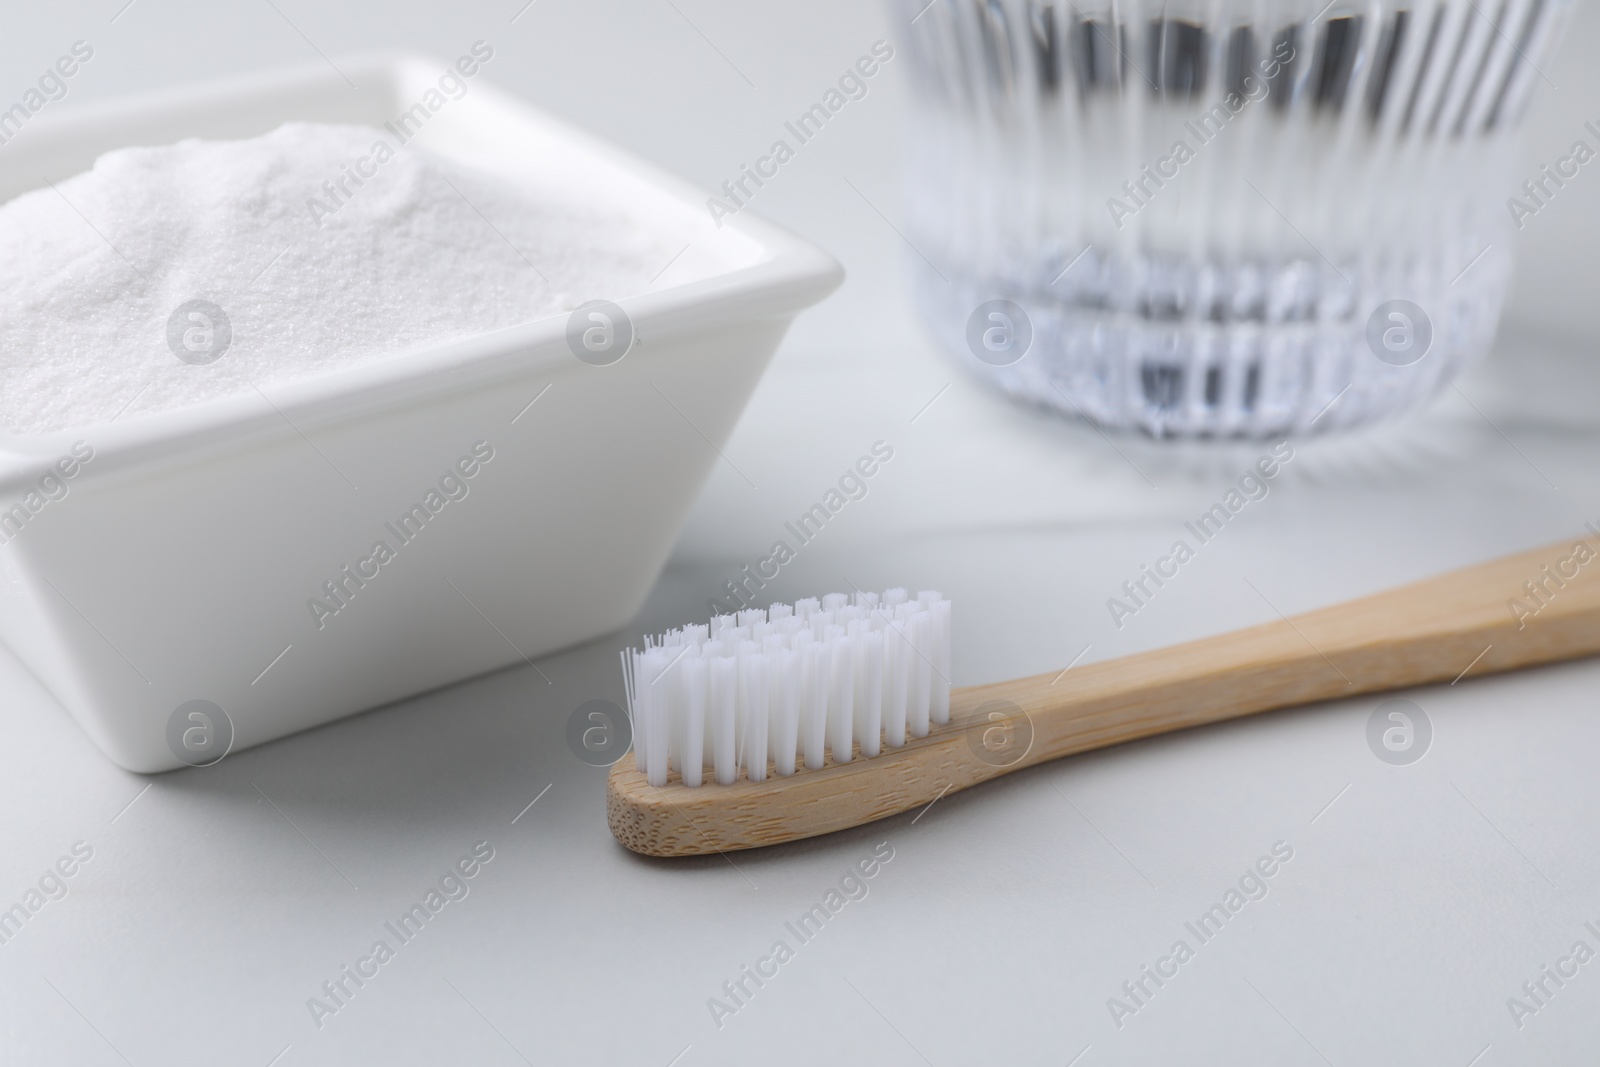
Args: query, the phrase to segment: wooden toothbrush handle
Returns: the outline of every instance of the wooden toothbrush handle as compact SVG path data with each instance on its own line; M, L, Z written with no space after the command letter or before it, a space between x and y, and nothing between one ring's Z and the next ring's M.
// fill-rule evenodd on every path
M1026 712L1035 733L1032 749L1015 764L1020 767L1137 738L1274 709L1473 676L1600 653L1600 537L1562 543L1458 570L1357 600L1235 632L1073 670L960 691L962 704L1010 701Z
M608 821L619 842L647 855L680 856L739 850L827 833L926 805L949 793L1047 760L1170 731L1285 707L1484 674L1600 653L1600 539L1565 542L1456 571L1333 607L1182 645L1038 676L952 691L950 724L878 756L751 784L650 787L629 757L612 767L607 793Z

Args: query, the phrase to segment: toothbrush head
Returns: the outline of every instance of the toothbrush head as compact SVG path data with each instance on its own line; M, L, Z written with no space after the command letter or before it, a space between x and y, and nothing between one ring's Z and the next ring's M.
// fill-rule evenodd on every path
M736 613L646 638L645 647L622 653L626 696L633 727L634 759L615 762L607 777L607 822L616 840L634 852L659 857L707 855L783 843L855 826L934 803L942 797L1038 761L1031 709L1049 706L1069 687L1054 689L1049 676L951 690L951 604L938 593L891 589L883 593L837 594Z

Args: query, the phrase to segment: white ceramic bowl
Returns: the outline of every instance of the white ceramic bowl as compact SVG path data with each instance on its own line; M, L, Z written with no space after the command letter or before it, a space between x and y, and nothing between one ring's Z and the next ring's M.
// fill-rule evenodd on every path
M622 361L602 368L577 360L566 341L566 315L268 390L269 403L254 395L37 437L0 436L0 512L21 504L29 518L1 527L0 637L34 671L110 758L127 769L149 773L219 758L218 740L236 750L592 638L623 625L639 609L742 408L794 315L835 288L843 272L824 252L745 213L713 227L701 192L495 91L480 75L468 95L434 115L418 142L461 156L524 162L558 152L591 180L688 226L699 280L620 300L640 339ZM389 58L339 62L359 91L328 68L261 76L38 116L5 152L0 200L87 169L100 152L127 145L260 135L288 120L384 124L435 84L446 63ZM386 530L481 441L495 454L407 545ZM308 602L383 539L396 550L333 617L317 620ZM76 446L94 455L48 495L28 496Z

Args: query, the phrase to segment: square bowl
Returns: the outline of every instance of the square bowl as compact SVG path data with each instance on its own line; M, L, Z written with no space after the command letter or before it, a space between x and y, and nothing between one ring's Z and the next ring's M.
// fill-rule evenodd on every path
M712 223L701 191L509 97L479 79L415 133L418 142L453 158L494 164L509 173L557 158L581 180L672 222L690 249L672 272L641 294L577 294L616 302L635 334L624 358L603 366L576 357L567 314L258 391L67 431L0 439L0 636L114 762L139 773L206 764L236 750L581 642L623 626L641 607L727 437L794 315L838 286L843 271L825 252L746 213ZM257 136L291 120L384 126L424 98L448 63L378 56L327 67L261 75L39 116L7 147L0 201L88 169L100 153L127 145Z

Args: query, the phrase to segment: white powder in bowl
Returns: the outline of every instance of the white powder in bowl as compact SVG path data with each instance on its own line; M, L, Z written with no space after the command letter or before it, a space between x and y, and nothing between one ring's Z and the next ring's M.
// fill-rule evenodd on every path
M361 186L345 175L387 135L375 128L296 123L255 139L117 150L100 157L90 171L0 206L0 424L18 435L81 427L240 393L560 314L592 298L614 299L643 291L683 247L680 237L571 186L481 171L409 143L384 163L366 162ZM180 359L169 339L169 319L191 300L221 308L232 334L219 358L204 364ZM179 314L179 335L198 361L219 347L210 315Z

